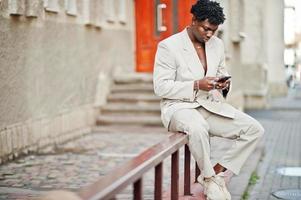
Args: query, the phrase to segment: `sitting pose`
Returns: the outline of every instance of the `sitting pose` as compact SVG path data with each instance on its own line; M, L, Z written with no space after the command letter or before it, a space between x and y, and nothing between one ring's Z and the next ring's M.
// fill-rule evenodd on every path
M170 131L184 132L188 135L189 141L189 148L201 171L201 176L197 179L204 186L204 192L208 199L213 200L230 200L231 197L225 185L224 176L224 171L228 169L235 174L239 174L240 169L248 157L255 148L264 131L263 127L253 118L229 105L224 100L229 90L230 84L229 74L227 72L225 66L224 46L222 41L214 35L219 25L223 23L225 19L223 10L217 2L206 0L199 0L191 7L192 19L191 24L182 31L169 37L158 44L154 67L154 90L157 96L161 97L161 115L164 126ZM213 166L210 160L210 151L209 136L211 135L234 140L234 144L222 156L217 164Z

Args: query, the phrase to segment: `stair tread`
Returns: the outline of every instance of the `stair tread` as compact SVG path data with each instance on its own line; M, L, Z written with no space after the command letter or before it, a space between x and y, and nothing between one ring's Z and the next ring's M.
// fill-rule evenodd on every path
M128 114L127 119L133 120L134 119L143 119L141 120L152 119L159 120L161 119L157 116L139 116L133 115L129 115ZM99 114L98 119L102 118L107 119L113 119L111 118L118 119L125 119L124 116L125 115L116 114L114 115L100 115Z
M131 74L120 74L114 77L114 83L111 89L111 93L107 96L108 103L101 108L101 112L102 114L98 116L97 121L97 125L136 125L143 126L147 125L156 126L163 126L160 117L160 98L154 95L153 86L152 74L148 73L133 73Z
M142 112L134 112L136 111L131 112L119 111L121 112L116 111L114 112L103 112L99 114L101 115L112 116L121 115L125 116L125 117L134 115L138 117L139 116L155 116L160 117L160 114L162 113L158 112L146 112L148 111Z
M154 94L153 89L153 85L151 84L122 84L118 85L113 85L112 90L110 90L114 93L119 92L131 92L135 91L152 92L150 93Z
M114 82L117 83L123 83L144 82L148 82L152 83L153 79L153 75L149 73L131 73L127 74L119 74L114 76Z
M160 97L156 96L152 93L138 93L137 91L137 94L119 93L115 93L111 94L108 96L108 100L133 100L139 101L137 100L154 101L160 101Z
M163 125L159 116L143 116L131 115L127 115L126 117L123 115L100 115L97 120L97 124L131 124L150 125Z
M147 110L145 111L152 110L160 110L160 106L159 103L145 103L144 102L140 103L131 104L125 103L110 103L105 105L102 109L103 110Z

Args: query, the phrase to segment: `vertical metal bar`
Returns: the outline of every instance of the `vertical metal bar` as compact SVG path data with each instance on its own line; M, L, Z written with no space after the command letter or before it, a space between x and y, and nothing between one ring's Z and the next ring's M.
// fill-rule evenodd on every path
M133 185L134 187L134 191L132 192L134 192L133 196L134 194L134 200L142 200L142 178L138 179Z
M157 28L158 20L157 15L158 17L158 12L157 7L160 3L160 0L154 0L154 14L155 20L154 27L153 27L155 32L155 36L158 36L156 37L160 36L161 32L159 32Z
M185 148L185 152L184 157L185 155L184 162L184 195L190 195L191 193L190 188L191 182L190 165L191 160L191 156L188 145L186 143Z
M171 165L171 199L174 200L178 200L179 192L179 152L178 150L172 154Z
M154 199L157 200L161 200L162 198L162 188L163 172L163 164L162 162L158 164L155 168L155 180L154 193L155 191L154 195Z
M197 182L197 180L198 176L202 173L201 172L197 164L197 162L195 162L195 182Z

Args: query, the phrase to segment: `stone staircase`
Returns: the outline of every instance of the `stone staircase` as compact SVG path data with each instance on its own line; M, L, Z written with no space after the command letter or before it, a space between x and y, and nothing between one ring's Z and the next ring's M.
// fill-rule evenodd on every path
M101 112L97 120L97 126L114 125L130 125L153 126L163 126L160 117L160 105L159 107L160 98L156 97L153 91L152 74L128 74L126 75L119 75L114 78L114 83L108 96L106 105L102 107Z

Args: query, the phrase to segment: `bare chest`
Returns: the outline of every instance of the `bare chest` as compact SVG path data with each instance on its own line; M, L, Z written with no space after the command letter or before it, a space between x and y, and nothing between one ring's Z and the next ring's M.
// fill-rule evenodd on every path
M199 48L201 47L195 47L198 57L201 63L203 68L204 68L205 73L206 75L207 70L207 66L206 53L204 48L203 47Z

